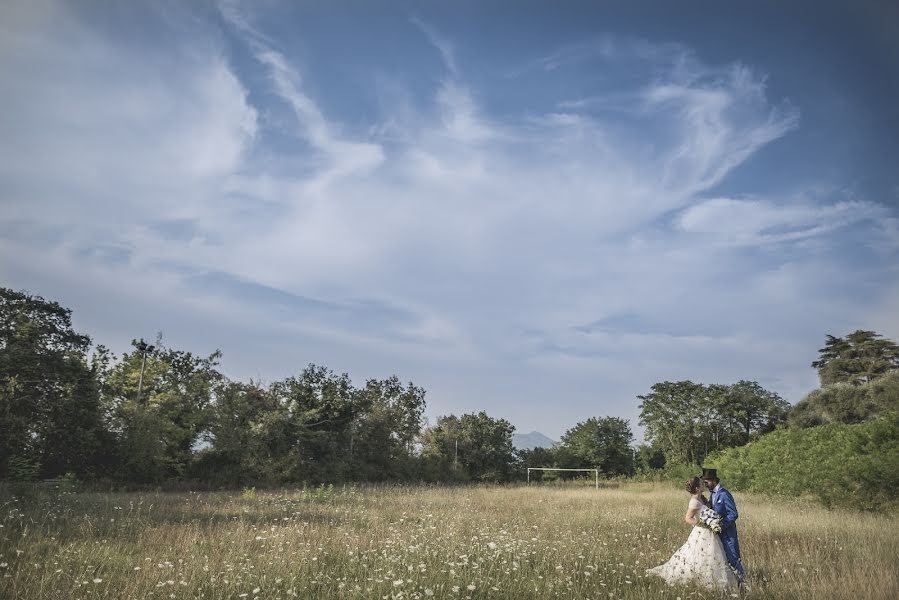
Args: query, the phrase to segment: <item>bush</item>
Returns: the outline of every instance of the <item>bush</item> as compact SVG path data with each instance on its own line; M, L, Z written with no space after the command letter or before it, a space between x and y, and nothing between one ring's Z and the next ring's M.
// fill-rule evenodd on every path
M7 468L9 479L15 482L31 482L37 479L40 469L39 463L35 460L31 460L18 456L11 456L7 462Z
M860 424L831 423L815 427L780 429L742 447L727 449L709 458L706 465L718 468L722 480L731 490L757 492L794 497L804 495L814 496L826 506L850 506L868 509L877 509L896 504L899 491L899 471L895 468L899 461L899 412L891 412L879 418Z
M669 482L682 488L685 481L690 478L701 474L702 470L700 466L681 463L668 463L664 467L655 469L642 469L638 470L637 474L630 479L634 481L647 482Z
M899 370L860 385L848 383L836 383L825 386L810 393L795 406L789 418L790 425L802 427L812 427L828 423L844 423L849 424L860 423L886 413L899 410Z

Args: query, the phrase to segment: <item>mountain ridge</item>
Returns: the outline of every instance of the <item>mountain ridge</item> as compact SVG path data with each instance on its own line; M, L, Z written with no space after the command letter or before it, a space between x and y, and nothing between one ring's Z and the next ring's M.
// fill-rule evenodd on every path
M514 447L519 450L531 450L538 447L547 448L551 447L556 443L552 439L538 431L532 431L528 433L513 433L512 440Z

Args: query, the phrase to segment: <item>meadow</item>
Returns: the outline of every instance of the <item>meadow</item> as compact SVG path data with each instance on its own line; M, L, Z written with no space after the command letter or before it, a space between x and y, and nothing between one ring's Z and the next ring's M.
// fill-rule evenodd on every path
M662 484L627 484L600 489L537 487L327 487L272 491L161 493L80 493L29 488L0 488L0 599L179 598L230 599L349 598L547 598L694 599L722 597L696 588L666 586L662 581L644 575L645 568L662 563L685 541L690 529L682 520L687 500L686 493ZM776 501L764 496L737 493L742 551L749 575L746 598L891 599L899 597L898 515L826 509L804 500Z

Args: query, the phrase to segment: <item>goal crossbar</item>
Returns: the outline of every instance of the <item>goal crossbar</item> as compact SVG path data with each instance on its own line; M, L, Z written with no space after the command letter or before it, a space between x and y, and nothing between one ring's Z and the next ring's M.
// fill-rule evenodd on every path
M530 480L530 471L564 471L587 472L593 472L595 476L595 484L597 491L599 488L598 484L599 480L598 476L599 472L599 469L593 469L585 468L587 469L565 468L541 468L531 467L527 469L527 482L529 486Z

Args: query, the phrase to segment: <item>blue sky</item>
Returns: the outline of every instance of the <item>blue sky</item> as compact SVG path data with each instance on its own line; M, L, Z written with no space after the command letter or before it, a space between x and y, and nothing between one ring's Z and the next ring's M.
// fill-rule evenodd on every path
M161 330L168 345L204 354L221 348L227 375L271 381L296 373L311 361L350 375L356 383L394 373L428 389L428 416L481 410L554 437L591 416L616 415L637 421L637 398L655 382L680 379L724 383L750 378L796 402L818 383L810 364L826 336L865 327L899 339L899 13L887 3L760 3L724 11L714 2L686 9L666 3L370 3L366 2L66 3L41 0L3 3L0 15L0 283L40 294L74 309L76 325L116 351Z

